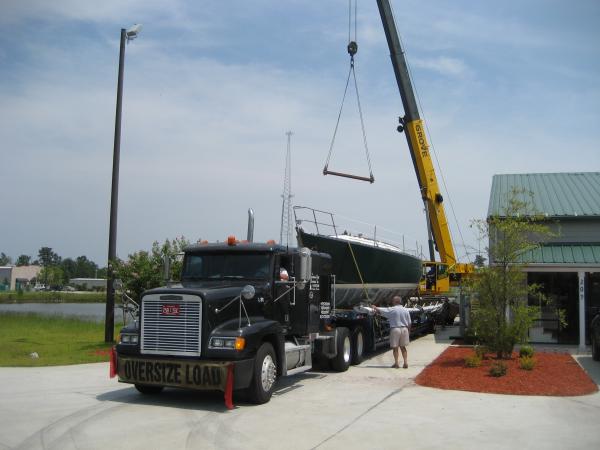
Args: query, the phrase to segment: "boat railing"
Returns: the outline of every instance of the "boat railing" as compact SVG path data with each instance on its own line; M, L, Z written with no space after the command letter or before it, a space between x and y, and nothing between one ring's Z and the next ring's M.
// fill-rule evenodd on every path
M296 226L300 226L304 222L311 223L315 227L317 234L322 234L319 229L319 224L323 229L323 227L330 230L333 230L333 235L338 236L333 213L312 208L308 207L300 206L294 206L293 209ZM312 219L304 219L298 216L304 213L309 213L312 215ZM317 215L321 216L321 215L329 218L331 222L322 222L319 220L326 220L324 219L317 219Z
M386 232L398 235L393 239L386 238L379 240L377 225L346 218L349 222L362 224L363 232L366 227L372 228L372 235L340 226L335 220L335 214L330 212L304 206L293 206L295 226L300 227L304 224L309 225L319 235L333 236L337 237L342 236L353 236L372 240L377 247L381 243L386 243L398 248L404 252L412 254L418 257L423 258L422 246L415 240L415 249L407 247L404 233L400 235L389 230ZM401 241L397 241L399 235ZM379 230L383 229L379 226Z

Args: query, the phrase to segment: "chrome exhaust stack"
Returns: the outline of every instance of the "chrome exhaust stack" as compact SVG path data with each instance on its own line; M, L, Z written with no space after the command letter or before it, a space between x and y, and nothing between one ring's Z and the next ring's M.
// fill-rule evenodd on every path
M254 224L254 212L252 208L248 208L248 222L247 237L247 241L249 242L253 242Z

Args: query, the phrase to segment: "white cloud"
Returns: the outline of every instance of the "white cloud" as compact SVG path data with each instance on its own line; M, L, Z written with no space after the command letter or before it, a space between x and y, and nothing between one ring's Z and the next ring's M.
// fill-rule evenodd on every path
M8 0L3 2L0 22L15 23L31 19L51 21L55 20L92 21L90 22L112 21L129 16L135 16L136 11L152 12L178 16L177 12L181 9L181 3L177 0L108 0L98 1L64 0L49 1L45 0Z
M413 60L412 65L418 68L422 68L435 71L446 76L463 76L468 73L468 69L464 62L456 58L440 56L441 57L427 59L417 58Z

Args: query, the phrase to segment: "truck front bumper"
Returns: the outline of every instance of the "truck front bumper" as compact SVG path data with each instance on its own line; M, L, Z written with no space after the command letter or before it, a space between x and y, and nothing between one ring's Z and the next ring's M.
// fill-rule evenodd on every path
M232 370L233 376L233 389L243 389L248 387L252 379L254 364L254 359L224 361L220 360L199 360L176 358L162 358L158 357L126 355L117 353L116 362L116 369L119 382L147 385L166 386L198 390L216 390L225 391L229 371Z

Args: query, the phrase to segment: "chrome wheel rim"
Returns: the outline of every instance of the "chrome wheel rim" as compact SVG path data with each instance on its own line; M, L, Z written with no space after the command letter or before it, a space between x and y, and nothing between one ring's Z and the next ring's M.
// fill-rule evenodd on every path
M360 357L363 353L364 347L364 343L363 334L362 332L358 332L356 336L356 355Z
M351 346L350 339L351 338L347 337L344 339L343 352L343 357L345 362L349 362L350 361L351 353Z
M267 392L271 389L275 381L276 375L276 366L273 359L270 355L266 355L262 362L261 373L261 384L264 391Z

